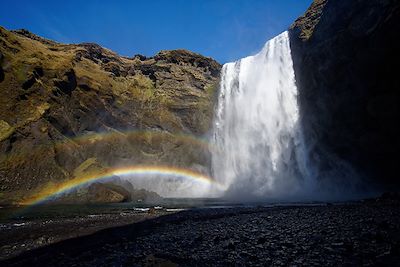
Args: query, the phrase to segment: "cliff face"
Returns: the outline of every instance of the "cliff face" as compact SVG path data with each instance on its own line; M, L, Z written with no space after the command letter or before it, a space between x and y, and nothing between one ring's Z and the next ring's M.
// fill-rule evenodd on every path
M324 151L353 165L363 178L381 185L386 189L393 190L393 186L399 187L398 171L399 157L399 106L400 80L398 73L400 66L400 2L393 0L375 0L367 1L351 0L347 1L331 0L319 0L314 2L305 15L296 20L290 30L291 44L296 78L299 90L302 117L307 139L312 147L311 155L324 166L329 168L329 161L323 158L316 159L316 155L321 155Z
M65 45L44 39L24 30L10 32L0 27L0 202L17 202L46 185L57 184L72 178L78 169L90 162L94 162L103 168L129 166L138 164L169 165L184 167L206 172L209 164L208 148L198 139L205 136L210 127L213 113L214 95L219 78L220 64L213 60L185 50L163 51L149 58L139 55L132 58L122 57L109 50L91 43Z

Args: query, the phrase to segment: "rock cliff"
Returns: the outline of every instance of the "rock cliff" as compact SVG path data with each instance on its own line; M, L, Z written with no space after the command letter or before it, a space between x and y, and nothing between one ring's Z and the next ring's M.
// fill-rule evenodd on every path
M152 165L171 165L207 172L209 164L208 148L201 140L210 128L216 89L219 78L220 64L210 58L184 50L163 51L152 57L137 55L130 58L120 56L109 50L93 43L73 44L63 44L42 38L25 30L9 31L0 27L0 203L14 203L23 200L26 196L52 184L56 185L71 179L82 164L95 161L102 168L123 167L141 164Z
M311 154L314 160L320 162L321 170L330 166L329 159L316 155L323 155L323 150L334 158L346 161L352 165L364 180L387 189L399 188L400 184L398 177L399 151L399 106L400 80L398 74L400 67L400 2L393 0L373 0L369 1L351 0L347 1L333 0L316 0L302 17L293 24L290 30L291 44L296 78L299 90L302 122L306 132L306 138L312 148Z

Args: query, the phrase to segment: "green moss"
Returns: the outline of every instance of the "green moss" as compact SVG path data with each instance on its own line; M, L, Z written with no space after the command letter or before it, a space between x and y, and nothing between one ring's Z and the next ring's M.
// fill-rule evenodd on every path
M213 107L215 103L216 103L218 98L219 86L220 86L219 81L217 81L213 83L206 87L206 91L208 96L207 103Z
M104 169L95 157L91 157L93 158L89 158L80 164L73 172L74 177L77 177L82 176L91 172L100 171Z
M153 83L148 77L141 75L134 75L131 90L136 97L141 101L145 102L152 101L156 97L155 92L155 88Z
M313 33L313 29L308 28L304 28L303 30L302 28L302 31L300 35L301 38L304 39L308 40L312 35Z
M2 120L0 120L0 142L8 138L14 133L15 129L15 128L11 126L6 122Z
M17 126L21 126L31 122L38 121L45 113L50 107L50 104L46 102L47 103L43 103L37 106L36 109L32 109L31 112L25 120L21 122L21 124Z
M18 66L14 66L14 74L16 78L16 80L20 83L22 83L27 80L27 74L26 67L25 67L22 65L16 65Z

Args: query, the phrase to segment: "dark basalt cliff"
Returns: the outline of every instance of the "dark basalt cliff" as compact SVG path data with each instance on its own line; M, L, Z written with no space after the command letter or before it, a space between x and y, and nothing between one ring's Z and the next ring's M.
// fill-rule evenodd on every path
M204 137L210 128L217 85L221 66L214 60L185 50L163 51L150 58L139 55L129 58L120 56L111 51L91 43L65 45L44 39L25 30L9 31L0 27L0 203L18 202L46 186L55 186L72 178L97 169L115 168L136 165L171 165L207 172L209 161L208 148L198 139ZM100 188L109 196L106 201L122 198L105 187Z
M400 69L400 2L395 0L372 0L368 1L354 0L319 0L314 2L305 15L296 20L290 30L291 44L296 78L300 94L300 101L303 123L306 133L306 138L312 147L311 156L322 165L321 169L328 168L330 163L320 155L331 154L330 158L342 159L354 166L365 180L382 186L382 189L392 190L400 185L399 172L399 110L400 78L398 73Z

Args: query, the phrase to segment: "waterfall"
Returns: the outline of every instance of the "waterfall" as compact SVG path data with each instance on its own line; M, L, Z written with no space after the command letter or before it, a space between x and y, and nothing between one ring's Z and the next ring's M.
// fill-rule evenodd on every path
M304 193L313 187L313 180L306 162L305 147L299 122L299 111L293 65L290 48L288 32L284 32L266 43L262 50L256 55L244 58L232 63L225 64L222 69L219 95L213 131L213 141L215 148L212 157L212 169L214 178L227 187L227 195L238 196L245 198L283 198L294 197Z

